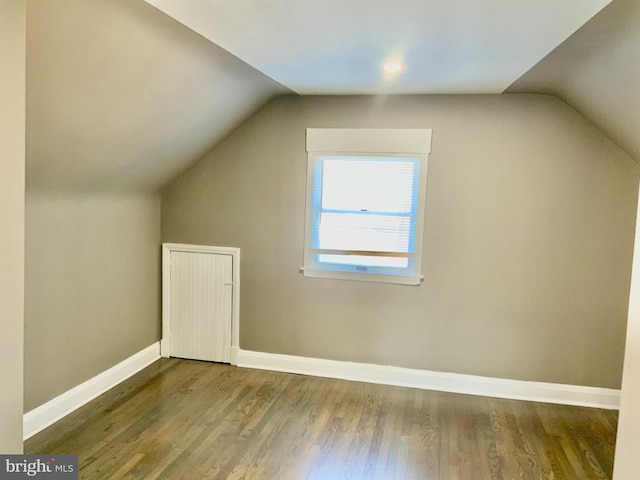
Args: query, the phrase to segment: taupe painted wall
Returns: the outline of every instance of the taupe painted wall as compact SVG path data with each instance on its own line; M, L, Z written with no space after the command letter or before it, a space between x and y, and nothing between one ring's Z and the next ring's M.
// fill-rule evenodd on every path
M538 95L501 96L329 97L282 97L271 102L192 169L164 191L162 199L162 240L170 242L236 246L242 248L241 349L519 379L616 388L620 386L636 205L638 169L630 158L567 105L553 97ZM306 159L304 138L306 127L422 127L434 129L429 171L423 265L424 283L418 287L304 278L298 271L302 263Z
M24 216L25 162L25 25L26 0L0 0L0 63L2 70L0 78L0 261L0 348L2 363L0 370L0 453L22 453L23 357L24 262Z
M125 194L89 194L49 193L28 191L26 209L26 279L25 326L25 411L30 410L100 373L157 341L160 336L160 200L158 196Z
M157 189L183 171L274 94L288 90L143 1L139 0L45 0L27 3L27 196L25 368L25 407L27 411L111 367L160 339L160 202Z

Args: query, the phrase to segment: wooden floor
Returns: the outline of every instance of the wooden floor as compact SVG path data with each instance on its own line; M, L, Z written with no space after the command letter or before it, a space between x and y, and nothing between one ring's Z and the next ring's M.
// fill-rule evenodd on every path
M78 453L81 479L286 479L446 479L606 479L611 477L618 412L434 392L238 368L226 365L174 359L163 359L26 442L25 453Z

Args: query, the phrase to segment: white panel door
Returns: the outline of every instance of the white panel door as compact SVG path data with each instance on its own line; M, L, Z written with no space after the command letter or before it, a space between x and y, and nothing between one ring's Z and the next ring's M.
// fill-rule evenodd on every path
M230 363L232 311L233 259L232 255L172 251L170 261L170 355L175 357Z

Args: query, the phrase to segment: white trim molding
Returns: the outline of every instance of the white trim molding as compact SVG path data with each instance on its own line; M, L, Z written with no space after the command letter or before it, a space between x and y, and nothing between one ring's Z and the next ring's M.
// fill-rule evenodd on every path
M379 384L408 387L428 390L502 398L608 409L614 410L619 408L620 391L612 389L506 379L387 366L312 358L278 354L239 350L237 356L237 366L242 367L349 380Z
M24 441L97 397L140 371L160 358L160 344L157 342L126 359L118 364L23 415L23 435Z
M170 276L171 252L182 252L227 255L232 255L233 282L232 297L232 321L231 330L230 363L235 365L237 357L235 353L239 350L240 308L240 248L234 247L224 247L184 244L165 243L162 246L162 327L161 356L166 357L171 356L170 307Z
M230 352L230 363L237 366L238 364L238 358L240 350L237 346L232 346Z
M307 128L306 143L307 152L350 152L373 153L410 153L427 154L431 153L432 129L413 129L401 128L397 129L339 128Z

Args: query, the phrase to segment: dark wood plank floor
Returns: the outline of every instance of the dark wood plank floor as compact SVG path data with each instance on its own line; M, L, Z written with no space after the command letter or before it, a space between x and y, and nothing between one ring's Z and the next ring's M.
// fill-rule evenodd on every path
M237 368L225 365L174 359L164 358L26 442L25 453L78 453L81 479L293 479L421 479L609 479L613 465L618 412L462 395Z

